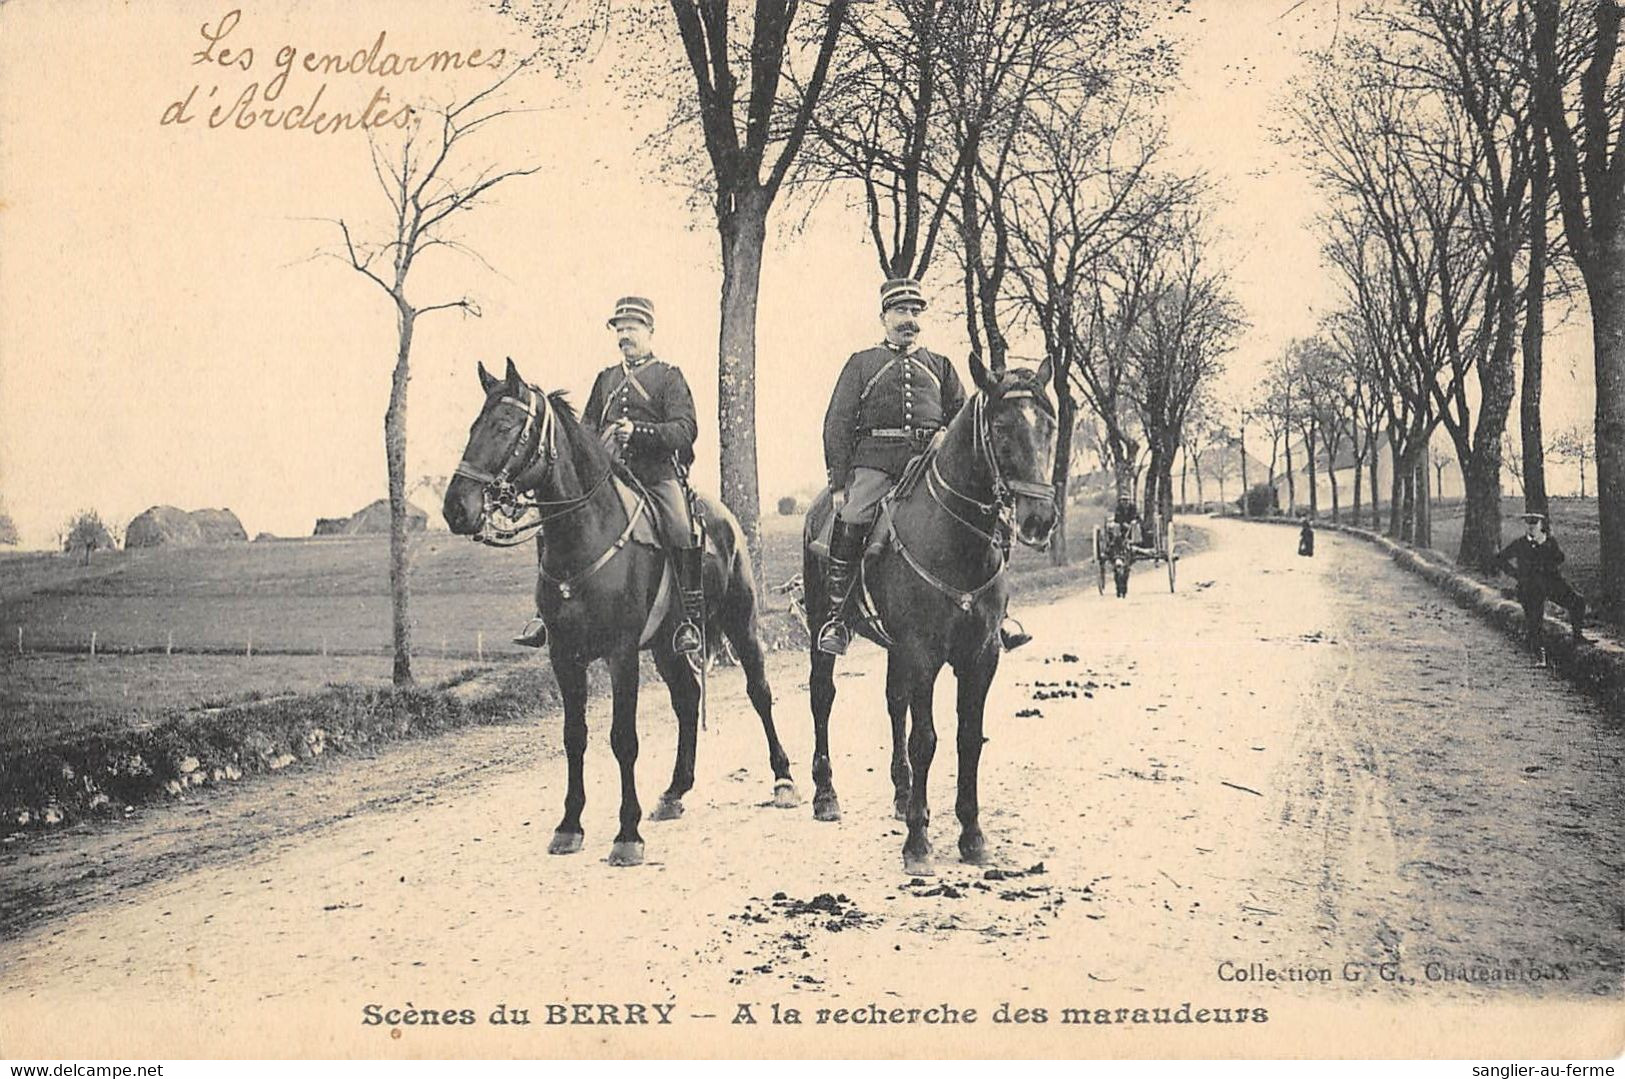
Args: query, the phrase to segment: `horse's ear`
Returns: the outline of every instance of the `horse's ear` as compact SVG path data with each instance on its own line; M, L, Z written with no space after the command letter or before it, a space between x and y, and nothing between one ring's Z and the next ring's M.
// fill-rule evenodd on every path
M988 390L992 382L989 373L983 362L979 352L973 351L970 355L968 361L970 371L974 385L980 390Z
M523 384L523 380L518 371L511 357L508 357L506 367L505 378L508 384L516 387Z
M1047 354L1037 368L1036 375L1041 384L1048 387L1052 380L1054 371L1051 357Z
M483 362L478 362L478 373L483 391L488 394L494 386L498 384L499 380L490 374L483 365Z

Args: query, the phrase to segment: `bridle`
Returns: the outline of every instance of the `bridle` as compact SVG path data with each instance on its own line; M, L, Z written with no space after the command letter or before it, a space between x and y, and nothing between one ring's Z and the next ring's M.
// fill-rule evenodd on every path
M953 487L940 472L939 459L934 452L926 477L927 489L932 499L956 521L982 538L1000 555L998 565L989 579L970 591L954 588L941 580L910 551L894 526L891 532L892 542L907 565L926 583L956 602L963 611L969 611L976 598L995 584L1005 572L1009 557L1011 535L1018 535L1014 527L1014 499L1017 494L1038 498L1054 499L1054 485L1020 478L1006 479L998 460L987 415L988 394L980 390L971 402L973 429L973 459L985 461L992 479L993 502L984 502ZM990 528L982 528L955 511L942 497L945 492L992 521ZM1040 392L1026 388L1017 388L1001 395L1000 401L1032 399L1053 419L1047 400ZM1028 545L1042 548L1048 544L1047 535L1043 543Z
M566 516L587 504L610 477L608 468L594 485L582 495L562 500L546 500L535 497L534 491L554 469L558 458L557 441L558 422L550 398L534 386L521 384L522 397L505 393L491 408L512 407L524 415L524 425L495 473L486 472L462 458L453 473L482 485L481 527L470 539L493 546L511 547L532 539L547 522Z
M1054 500L1054 484L1018 478L1005 478L996 453L987 414L988 397L984 390L973 398L973 460L979 459L986 463L992 480L993 502L984 502L953 487L941 473L938 460L933 458L927 476L927 488L933 499L954 519L992 544L1001 546L1008 555L1010 537L1015 533L1013 522L1015 495ZM941 496L945 493L952 496L981 516L992 520L992 531L982 528L955 511ZM1018 388L1001 395L1000 401L1030 399L1039 402L1041 409L1053 419L1047 400L1040 392L1025 388ZM1047 537L1043 544L1032 544L1041 548L1047 545Z

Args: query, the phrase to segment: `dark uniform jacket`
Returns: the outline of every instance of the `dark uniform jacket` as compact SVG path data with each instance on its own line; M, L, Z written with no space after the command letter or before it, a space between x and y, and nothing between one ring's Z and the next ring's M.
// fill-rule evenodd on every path
M911 458L921 452L936 429L947 425L965 402L965 392L949 360L920 347L905 356L891 345L882 345L851 355L839 377L824 422L824 450L831 488L844 489L854 468L867 467L898 476Z
M1558 568L1565 560L1565 556L1555 540L1549 536L1541 543L1532 542L1527 536L1521 536L1498 553L1497 564L1518 579L1518 593L1543 593L1551 589L1560 579Z
M625 417L636 424L625 448L625 463L640 480L649 484L675 478L693 462L693 445L698 431L692 394L681 371L673 365L651 358L630 369L620 363L601 371L594 383L581 419L596 433Z

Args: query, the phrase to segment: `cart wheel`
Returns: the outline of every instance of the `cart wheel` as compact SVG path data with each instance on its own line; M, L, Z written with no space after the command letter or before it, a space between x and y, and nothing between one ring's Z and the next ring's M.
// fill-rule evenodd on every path
M1102 549L1102 532L1100 526L1095 526L1093 530L1093 538L1094 558L1097 565L1098 575L1097 585L1099 594L1104 595L1106 576L1106 562Z
M1167 527L1165 538L1165 550L1167 566L1169 587L1171 593L1175 591L1176 569L1178 555L1175 543L1174 532L1174 525L1171 520Z

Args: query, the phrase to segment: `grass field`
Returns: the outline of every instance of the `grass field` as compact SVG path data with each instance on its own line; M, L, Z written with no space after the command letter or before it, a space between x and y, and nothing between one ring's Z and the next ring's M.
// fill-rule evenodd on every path
M69 731L148 724L169 713L321 689L335 683L386 685L391 673L387 536L318 538L189 548L102 552L84 567L76 559L50 554L0 555L0 748L35 744ZM477 662L511 663L537 654L508 640L531 614L535 548L493 549L437 532L414 538L412 568L415 668L420 681L429 685ZM1092 581L1093 565L1051 568L1045 555L1017 545L1013 556L1020 606ZM800 515L763 519L765 579L776 585L800 572ZM1084 539L1073 547L1087 558L1087 528L1099 511L1091 505L1075 512ZM787 597L773 592L762 599L766 612L785 611ZM98 654L89 655L93 632Z

